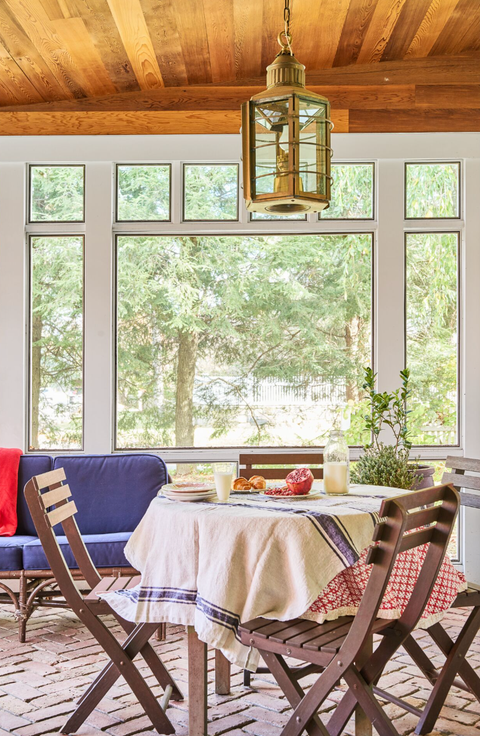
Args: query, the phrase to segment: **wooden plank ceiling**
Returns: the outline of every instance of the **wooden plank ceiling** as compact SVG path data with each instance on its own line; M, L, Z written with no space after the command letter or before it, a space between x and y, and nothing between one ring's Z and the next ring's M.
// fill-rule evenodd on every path
M0 0L0 135L103 134L237 133L240 126L239 105L265 86L265 68L278 52L276 37L283 23L283 0ZM307 86L332 100L332 116L338 132L480 131L480 0L291 0L293 45L297 58L307 66Z

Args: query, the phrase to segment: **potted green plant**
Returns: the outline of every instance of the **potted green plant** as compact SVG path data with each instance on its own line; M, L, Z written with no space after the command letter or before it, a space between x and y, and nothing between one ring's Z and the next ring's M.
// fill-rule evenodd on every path
M352 468L351 477L353 482L362 484L387 486L409 490L416 490L433 485L434 468L410 462L410 452L412 444L409 439L407 401L409 394L409 380L410 374L408 369L400 371L401 387L390 393L376 391L375 385L376 375L370 367L366 367L363 387L366 392L369 403L369 413L365 417L365 428L371 433L372 441L364 447L364 453ZM389 427L393 435L394 443L388 445L379 440L383 427Z

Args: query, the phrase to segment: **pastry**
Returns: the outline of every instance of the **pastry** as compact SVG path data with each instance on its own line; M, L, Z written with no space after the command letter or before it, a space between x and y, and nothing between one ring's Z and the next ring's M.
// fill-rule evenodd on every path
M250 478L249 481L255 490L262 490L266 489L266 481L264 477L259 475L255 475Z
M243 477L239 477L234 480L232 486L233 490L238 491L244 490L245 491L250 490L252 489L252 485L247 479Z

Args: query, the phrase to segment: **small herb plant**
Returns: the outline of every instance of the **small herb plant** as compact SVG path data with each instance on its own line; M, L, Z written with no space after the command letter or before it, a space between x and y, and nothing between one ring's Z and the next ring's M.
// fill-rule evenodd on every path
M365 428L371 432L372 442L365 446L365 452L352 468L351 477L353 482L362 484L394 487L409 490L418 482L419 478L415 476L409 463L409 455L412 444L408 438L407 417L407 399L409 395L409 369L400 371L401 387L392 392L377 392L375 388L376 375L370 367L366 367L363 387L367 394L370 412L365 418ZM380 441L380 434L385 425L391 429L395 444L387 445Z
M395 451L394 446L381 444L378 448L369 447L358 461L353 464L351 471L351 480L355 483L405 489L410 491L418 479L412 472L412 467L408 462L408 455L406 450L402 449Z
M402 450L407 450L407 455L412 445L408 438L407 417L409 412L406 407L409 394L409 381L410 373L408 369L400 371L400 377L402 381L402 386L391 393L385 392L377 392L375 388L376 375L370 367L366 367L363 388L367 393L370 406L370 414L365 416L365 426L372 434L372 441L367 447L381 448L382 444L379 440L380 433L384 425L388 426L392 431L395 439L394 450L396 456Z

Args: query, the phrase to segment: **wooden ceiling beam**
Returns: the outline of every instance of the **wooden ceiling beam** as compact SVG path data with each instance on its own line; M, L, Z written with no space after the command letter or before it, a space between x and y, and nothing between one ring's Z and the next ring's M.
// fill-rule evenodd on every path
M0 112L109 112L132 111L187 111L210 110L239 110L242 103L246 101L259 90L255 87L214 87L210 86L194 87L166 88L144 92L121 93L99 97L82 99L24 105L12 105L0 107ZM343 86L313 86L308 89L326 96L334 108L345 109L350 107L369 108L394 108L415 104L415 85L407 85L376 86L369 85L365 87L347 85ZM476 89L475 85L470 85L472 89Z
M241 123L240 110L213 110L173 111L62 112L0 112L0 136L41 135L149 135L194 134L238 134ZM362 133L381 132L425 132L480 131L480 108L464 108L454 109L418 107L403 109L367 109L331 110L336 133L358 132Z
M476 132L480 131L480 109L453 109L447 110L443 108L431 109L422 109L418 107L410 110L349 110L349 132L379 132L406 132Z
M476 99L480 85L480 54L471 54L458 57L445 57L409 60L342 67L309 73L306 78L308 88L329 98L334 106L341 108L388 108L413 104L416 86L421 89L438 86L443 89L439 93L448 105L453 85L460 87L464 106L473 106L469 99ZM198 110L199 106L213 110L235 110L241 103L257 93L259 87L265 87L265 79L261 78L234 83L167 87L142 91L121 92L102 96L43 102L33 101L28 104L19 105L15 102L8 104L8 97L3 99L2 111L30 111L69 112L140 110L160 111L165 110ZM429 93L429 99L436 95L433 91Z
M433 56L425 58L409 58L398 60L364 64L356 64L319 70L306 70L307 86L318 85L333 85L342 84L353 85L422 84L480 84L480 51L472 51L467 53L453 56ZM265 76L253 79L246 79L234 83L249 86L265 87ZM302 61L301 53L298 60ZM231 83L222 83L229 86Z

